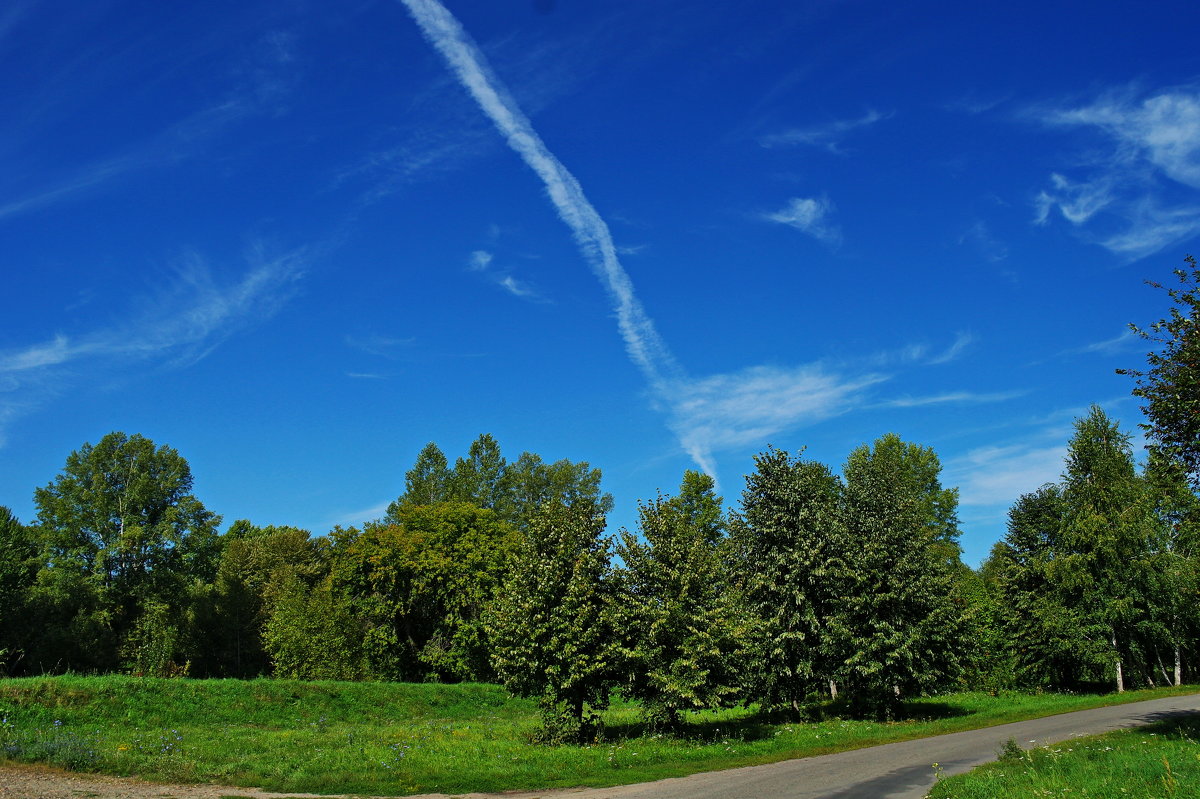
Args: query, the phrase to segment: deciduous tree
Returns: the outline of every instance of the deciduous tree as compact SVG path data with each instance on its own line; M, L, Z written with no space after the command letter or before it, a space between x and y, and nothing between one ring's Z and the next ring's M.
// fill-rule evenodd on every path
M598 722L597 712L605 708L617 674L617 657L606 577L610 559L607 541L602 538L605 519L593 503L552 501L537 509L523 533L514 564L487 615L486 626L491 645L492 663L500 679L514 695L537 698L542 712L542 738L547 741L583 741L593 736Z
M790 457L785 451L770 449L755 458L755 471L747 477L740 516L735 517L734 545L743 587L751 613L758 623L754 676L754 695L769 708L786 708L798 714L804 701L831 686L839 671L839 653L830 632L831 621L850 584L847 568L845 530L840 510L842 483L824 464Z
M1144 427L1151 442L1171 457L1179 460L1196 488L1200 488L1200 269L1195 258L1189 255L1185 260L1186 268L1174 270L1178 285L1169 288L1148 280L1149 285L1165 291L1173 303L1167 316L1145 328L1131 324L1131 330L1157 347L1147 355L1148 370L1122 369L1117 372L1135 377L1136 385L1133 394L1145 401L1143 408L1149 422Z
M851 581L831 625L843 657L840 671L854 709L881 717L893 717L902 698L953 684L959 673L959 651L962 645L959 614L951 599L951 573L945 544L955 542L944 521L948 514L939 505L942 490L935 474L940 468L931 450L906 443L892 433L851 453L844 468L845 488L842 522L846 531L844 554ZM936 478L926 479L931 470Z
M742 650L745 612L733 590L721 547L725 525L724 514L711 477L688 470L676 497L661 497L639 506L640 536L623 530L616 551L623 565L615 574L614 626L622 639L626 673L626 695L641 700L645 717L653 728L674 729L680 724L680 711L722 707L739 700L745 665Z
M38 587L48 605L67 615L54 625L58 630L77 628L67 639L108 629L118 645L149 601L160 601L170 606L184 593L183 586L191 579L210 581L215 573L220 544L215 530L220 519L191 494L192 476L188 464L176 451L141 436L114 432L102 438L96 445L86 444L69 456L63 470L51 484L35 492L39 546L43 568ZM91 667L114 665L115 649L97 639L86 657L98 660L76 664L67 656L57 658L63 666Z

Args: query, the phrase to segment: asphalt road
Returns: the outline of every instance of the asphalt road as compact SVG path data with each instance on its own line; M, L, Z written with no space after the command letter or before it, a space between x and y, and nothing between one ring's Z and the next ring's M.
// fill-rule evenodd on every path
M834 754L611 788L506 794L507 799L559 798L582 799L923 799L936 781L933 764L938 762L946 776L962 773L996 758L998 750L1011 737L1026 748L1147 724L1182 714L1200 713L1200 694L1094 709Z

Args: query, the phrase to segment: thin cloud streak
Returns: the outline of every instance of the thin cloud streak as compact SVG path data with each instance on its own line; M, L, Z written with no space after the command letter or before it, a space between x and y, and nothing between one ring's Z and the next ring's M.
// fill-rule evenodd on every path
M1001 392L984 394L962 391L922 397L903 397L885 401L882 406L887 407L908 408L944 404L976 404L1000 402L1023 396L1026 392L1021 391Z
M344 336L344 344L369 354L390 359L394 359L397 355L399 350L410 347L416 342L416 337L399 338L376 334L360 336L348 335Z
M1130 330L1126 330L1115 337L1083 346L1062 351L1061 355L1100 353L1111 354L1131 349L1133 344L1141 340L1137 335Z
M931 365L942 365L956 360L975 340L974 336L968 333L960 332L951 346L943 353L928 360L927 363Z
M67 337L59 334L52 341L45 344L34 345L24 350L0 356L0 374L25 371L60 364L72 358L72 353Z
M45 403L71 385L88 379L89 369L102 368L110 370L157 358L166 367L179 368L199 362L230 336L270 318L292 296L310 258L305 249L268 259L259 248L250 253L251 266L234 284L220 285L202 259L194 253L186 256L176 267L176 279L163 291L129 310L132 321L73 337L58 333L51 341L0 354L0 377L4 377L4 396L0 398L0 438L7 423Z
M41 209L133 174L172 165L199 155L205 144L242 120L260 114L280 115L283 111L282 100L292 90L291 63L295 58L295 37L281 30L266 35L259 43L261 55L252 73L225 97L186 116L139 143L134 149L76 167L75 171L18 199L0 205L0 220ZM6 19L0 18L0 37Z
M799 145L819 147L835 154L845 154L840 147L840 140L847 134L855 130L871 126L880 121L892 117L891 113L884 114L870 109L862 117L855 119L839 120L826 124L793 129L779 133L765 136L758 140L763 147L794 146Z

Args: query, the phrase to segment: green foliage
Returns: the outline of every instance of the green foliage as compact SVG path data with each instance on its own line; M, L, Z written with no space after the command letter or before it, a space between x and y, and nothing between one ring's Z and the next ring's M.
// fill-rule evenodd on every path
M978 571L960 563L952 571L953 576L952 599L961 616L961 633L964 643L961 653L962 674L960 680L963 687L969 690L985 690L994 694L1016 687L1016 666L1004 624L1004 615L997 595L994 570L986 567Z
M495 438L489 434L482 434L469 446L467 458L457 458L450 479L450 497L454 500L497 511L503 514L506 500L503 489L503 481L507 463Z
M434 505L404 505L396 508L392 524L370 524L362 531L345 531L333 550L332 585L345 598L366 629L363 645L373 675L388 679L484 679L491 676L482 613L507 569L516 546L516 531L490 511L465 503L442 503Z
M565 459L546 464L539 455L524 451L517 460L509 463L504 473L502 488L505 495L504 508L507 520L522 526L540 506L554 500L570 505L579 502L593 502L601 514L606 514L612 509L612 496L601 491L601 471L584 461L575 462Z
M0 645L0 674L5 673L9 665L23 654L14 650L15 646L29 631L26 625L29 610L26 606L29 592L36 578L37 565L35 543L30 530L19 522L7 507L0 506Z
M1139 626L1146 622L1150 599L1148 594L1153 538L1157 532L1144 482L1136 473L1129 437L1095 405L1087 416L1075 422L1075 434L1069 443L1062 488L1064 512L1057 555L1050 574L1088 639L1109 641L1109 657L1116 667L1118 688L1124 687L1119 669L1138 654L1133 647Z
M1147 329L1131 324L1130 328L1139 336L1155 345L1157 349L1147 354L1148 370L1121 369L1117 373L1132 375L1137 382L1133 394L1146 402L1143 408L1149 422L1144 427L1152 443L1182 464L1194 487L1200 488L1200 269L1195 258L1189 255L1185 259L1186 268L1173 270L1179 284L1172 289L1148 280L1149 285L1166 291L1173 304L1167 317L1154 323Z
M285 568L275 572L267 590L268 614L263 633L263 647L271 659L274 674L278 677L311 680L360 680L365 674L362 627L341 598L332 591L328 577L311 588L291 569Z
M681 711L730 706L741 697L740 686L745 665L742 653L746 614L732 585L720 546L725 525L724 514L711 477L689 470L684 476L679 495L640 505L640 537L623 530L616 551L624 565L615 574L615 593L621 598L613 606L614 626L622 637L627 677L625 696L641 700L648 723L655 729L678 730Z
M1010 511L1009 532L987 563L1000 599L1003 625L1012 643L1020 684L1056 688L1074 688L1113 679L1120 691L1128 679L1152 683L1159 676L1171 683L1180 677L1168 674L1162 658L1163 650L1178 658L1195 642L1197 577L1193 546L1199 501L1189 490L1178 461L1153 450L1145 475L1138 475L1128 435L1095 406L1075 423L1062 481L1021 497Z
M169 677L186 676L191 665L187 662L178 662L180 643L180 631L170 608L162 602L152 601L147 603L142 614L135 623L122 648L128 670L136 676Z
M1016 742L1014 737L1010 736L1001 747L997 753L997 761L1003 763L1013 763L1025 761L1027 757L1026 751Z
M546 464L539 455L524 451L517 460L510 462L505 459L495 438L489 434L481 434L470 446L467 456L456 459L454 467L450 468L443 452L432 442L421 451L414 466L406 475L406 491L389 506L384 521L398 524L404 505L426 505L449 501L468 503L494 512L502 520L523 528L537 509L545 503L555 500L570 504L580 501L594 502L603 514L612 508L612 496L600 490L601 472L585 462L572 462L566 459Z
M288 526L255 526L246 520L237 520L226 533L215 582L194 587L189 626L194 639L189 654L194 670L202 674L240 677L261 675L269 672L270 660L263 647L262 634L268 617L267 593L278 571L286 571L311 588L328 572L328 545L326 539L314 539L308 531Z
M1104 677L1110 648L1104 630L1096 631L1080 616L1072 595L1063 593L1057 580L1059 556L1064 553L1063 532L1066 510L1062 489L1056 484L1047 484L1034 492L1021 496L1009 511L1008 530L1005 540L997 543L985 565L1014 663L1016 682L1022 686L1064 689L1081 687Z
M753 671L754 695L769 708L789 708L794 715L809 697L819 694L840 669L839 653L829 627L849 585L845 533L841 514L842 484L823 463L792 458L785 452L772 449L755 457L756 470L747 477L740 516L735 518L734 545L741 581L752 614L759 623L756 665Z
M149 603L160 602L176 607L190 579L209 580L214 576L220 545L215 529L220 520L191 495L192 477L187 463L176 451L138 435L128 436L120 432L107 435L94 446L88 443L69 456L63 470L51 484L34 492L38 513L37 533L42 569L31 595L40 607L44 633L32 644L34 668L115 668L118 649Z
M420 452L412 469L405 474L405 493L388 510L389 520L400 504L430 505L448 501L450 497L450 488L451 474L446 456L434 442L429 442Z
M96 445L86 444L68 457L65 467L53 483L34 492L42 547L55 568L76 570L108 589L132 596L154 596L174 587L170 580L180 573L211 579L216 568L216 525L220 520L191 495L192 477L188 463L168 446L157 447L143 436L109 433Z
M593 502L577 502L569 506L556 499L540 507L523 532L513 565L485 618L485 626L491 642L491 662L503 684L516 695L538 699L543 721L541 737L548 742L584 741L596 733L596 711L605 708L616 674L614 631L611 627L610 599L605 581L609 563L608 543L601 538L605 519Z
M887 717L895 715L902 697L936 690L955 683L960 670L961 616L951 599L952 573L947 559L948 547L955 544L953 494L944 493L936 476L941 467L931 449L905 443L892 433L853 451L846 462L843 519L846 536L843 550L850 581L830 627L842 659L840 678L845 684L852 708L858 713Z

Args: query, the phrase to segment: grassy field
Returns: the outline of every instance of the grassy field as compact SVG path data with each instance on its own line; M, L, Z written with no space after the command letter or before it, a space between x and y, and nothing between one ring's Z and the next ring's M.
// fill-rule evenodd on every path
M1168 721L1142 728L1075 740L1021 754L1011 752L999 762L981 767L969 773L940 781L930 795L931 799L1023 799L1047 796L1146 799L1200 796L1200 719L1191 718Z
M537 721L534 703L509 698L501 688L488 685L458 685L212 680L69 676L0 680L0 760L47 763L79 771L94 771L166 781L201 781L288 791L400 795L430 791L457 792L620 784L831 752L1175 693L1192 693L1195 687L1113 695L958 694L909 702L906 720L886 724L832 719L802 724L772 723L744 709L690 715L683 738L644 734L634 705L618 703L606 714L606 739L585 747L542 747L529 742Z

